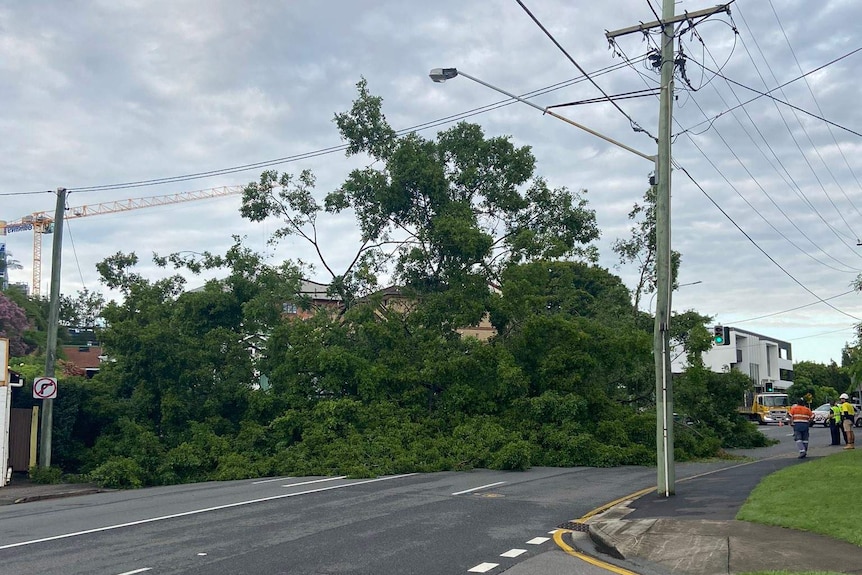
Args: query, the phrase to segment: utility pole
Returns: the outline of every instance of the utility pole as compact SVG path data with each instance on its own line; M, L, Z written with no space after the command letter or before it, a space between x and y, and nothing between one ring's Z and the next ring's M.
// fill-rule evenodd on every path
M728 4L675 17L675 0L663 0L661 20L607 33L608 40L627 34L647 31L654 28L661 28L660 63L660 89L658 143L658 151L656 163L657 179L655 214L656 246L656 308L654 330L654 354L656 381L657 494L667 497L675 494L674 436L673 431L673 393L669 341L672 284L671 241L671 133L672 120L674 59L673 43L675 36L674 24L681 21L692 22L698 18L704 18L716 13L725 11L729 13Z
M54 377L59 317L61 261L63 224L66 199L66 188L58 188L54 224L50 294L45 373L45 377ZM52 426L53 422L53 399L44 399L42 409L41 432L39 462L40 467L47 468L51 466Z
M673 51L674 25L667 22L662 25L660 99L658 142L658 165L656 203L656 282L657 296L654 332L654 350L656 378L657 430L657 453L662 455L657 466L657 490L660 495L669 496L675 493L675 475L673 421L673 396L669 346L669 327L671 304L671 223L670 215L671 165L671 120L672 116L674 57ZM674 18L675 0L663 0L662 18L666 21Z

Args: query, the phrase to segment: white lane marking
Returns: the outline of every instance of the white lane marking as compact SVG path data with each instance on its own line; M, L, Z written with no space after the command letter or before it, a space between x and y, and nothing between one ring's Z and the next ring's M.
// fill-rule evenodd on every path
M528 551L524 549L520 549L514 548L510 550L501 554L502 557L513 558L517 557Z
M417 473L409 473L366 480L345 484L325 487L298 492L278 495L238 502L201 509L135 521L53 536L10 544L0 545L0 550L30 545L45 542L128 527L151 523L164 520L190 516L208 512L275 500L292 497L317 493L337 489L412 476Z
M451 495L455 496L464 494L496 486L506 483L505 481L498 482L481 486L453 493Z
M252 482L253 486L254 485L266 483L272 482L283 481L293 478L288 476L289 477L282 477L274 478Z
M535 545L539 545L550 540L550 538L546 537L536 537L526 542L528 544Z
M142 568L135 570L126 572L118 574L119 575L133 575L151 570L151 568Z
M207 553L203 552L199 552L198 554L197 552L197 556L207 556Z
M468 572L475 573L485 573L499 566L499 564L493 563L482 563L468 570Z
M347 479L347 476L337 476L334 477L316 480L312 480L290 484L282 485L283 488L292 487L325 482L343 479Z

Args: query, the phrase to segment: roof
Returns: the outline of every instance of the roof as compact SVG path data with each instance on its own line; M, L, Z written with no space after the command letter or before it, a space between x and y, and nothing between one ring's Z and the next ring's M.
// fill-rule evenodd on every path
M98 368L100 365L100 357L102 354L102 348L99 346L63 346L63 352L67 358L66 361L80 368Z

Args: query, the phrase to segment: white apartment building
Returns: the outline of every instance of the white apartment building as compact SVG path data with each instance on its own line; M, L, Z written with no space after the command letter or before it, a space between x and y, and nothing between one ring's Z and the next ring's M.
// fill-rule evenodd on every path
M792 348L789 342L733 327L724 326L724 344L720 345L716 344L702 356L705 366L715 372L722 372L729 368L744 373L750 377L757 387L765 391L776 391L785 390L792 385L793 373ZM673 371L679 374L685 367L685 353L677 353L672 366Z

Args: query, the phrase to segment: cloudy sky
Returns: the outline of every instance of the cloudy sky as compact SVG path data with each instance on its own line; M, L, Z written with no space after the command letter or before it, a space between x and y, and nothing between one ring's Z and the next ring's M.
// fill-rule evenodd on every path
M510 135L517 144L532 146L540 173L553 185L585 190L602 230L601 263L633 286L633 268L619 266L610 245L629 233L628 211L643 197L652 164L521 103L494 107L505 97L464 77L436 85L427 78L431 67L454 67L517 95L539 92L532 100L541 106L600 98L603 93L579 73L573 59L607 95L654 89L658 79L647 58L657 39L633 33L610 47L604 32L656 20L659 0L613 0L597 3L558 0L386 1L114 0L94 1L0 0L0 218L11 222L33 212L54 210L56 187L69 188L68 207L244 184L257 178L264 162L281 171L314 170L320 197L337 187L362 158L345 158L332 115L349 109L360 77L384 100L384 111L395 130L418 129L425 138L463 118L482 125L487 135ZM854 325L862 320L862 297L850 287L862 269L862 163L862 118L858 80L862 75L862 4L855 0L737 0L728 15L714 16L681 35L686 80L678 73L674 109L672 245L683 257L678 290L674 295L674 310L694 309L723 323L792 342L795 360L839 361L844 342L855 342ZM286 258L313 259L307 246L295 241L271 250L265 243L277 223L251 224L239 216L240 196L234 196L69 220L64 234L62 292L71 295L82 288L103 292L94 264L120 250L139 254L144 274L162 274L148 264L152 253L224 251L237 233L275 264ZM606 101L563 108L558 112L647 154L655 154L659 101L651 95L617 100L622 112ZM356 232L343 217L323 226L322 244L336 264L353 255ZM25 269L11 272L11 281L31 282L32 232L9 233L6 247ZM51 236L44 236L42 293L49 291ZM677 14L715 4L678 1ZM557 47L525 10L524 5L566 52Z

